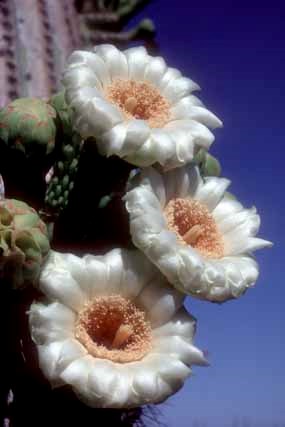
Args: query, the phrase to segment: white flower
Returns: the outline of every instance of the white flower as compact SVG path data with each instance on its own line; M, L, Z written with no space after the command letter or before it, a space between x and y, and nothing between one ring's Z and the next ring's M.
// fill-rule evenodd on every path
M94 52L76 51L70 56L63 80L66 91L66 100L73 109L75 127L83 138L95 136L101 155L116 155L135 165L143 167L158 163L168 169L181 166L192 160L198 148L209 148L215 137L206 127L216 128L222 125L221 121L212 113L206 109L198 98L191 93L200 87L191 80L182 76L177 69L169 68L162 57L151 57L143 47L134 47L121 52L114 46L105 44L95 47Z
M161 402L179 389L191 372L190 365L195 364L206 365L207 363L202 352L192 344L195 328L195 320L183 307L183 295L167 285L164 278L139 251L125 251L116 249L102 256L87 255L82 258L69 254L52 253L41 274L40 288L49 299L49 305L33 303L29 312L30 328L32 337L37 346L40 367L53 386L70 384L79 398L91 407L133 407L148 403Z
M220 302L240 296L246 289L254 284L258 276L258 266L250 253L255 250L272 244L255 236L259 230L260 220L255 208L246 209L237 201L225 193L230 181L224 178L210 177L202 179L196 166L187 166L161 175L151 167L142 171L140 184L125 195L126 206L130 216L130 228L133 241L161 271L173 285L183 292L204 299Z

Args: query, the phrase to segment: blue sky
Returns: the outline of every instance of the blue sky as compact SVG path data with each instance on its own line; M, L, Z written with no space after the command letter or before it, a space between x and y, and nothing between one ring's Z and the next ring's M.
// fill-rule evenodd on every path
M259 236L274 242L274 248L256 253L260 266L260 277L255 287L239 300L226 303L221 306L188 299L187 306L198 319L196 344L209 351L210 368L194 368L194 375L179 393L161 406L164 421L170 427L285 427L285 371L284 367L285 351L284 335L285 317L284 302L285 298L284 267L285 262L284 239L285 220L284 179L285 110L284 106L285 84L284 28L285 6L281 7L277 2L214 2L207 0L200 2L161 0L154 0L141 15L153 18L157 27L161 53L170 65L179 68L187 76L198 82L203 89L199 95L205 104L223 120L224 128L216 131L216 139L211 151L220 159L223 169L223 175L232 180L231 190L248 207L255 205L260 213L262 222Z

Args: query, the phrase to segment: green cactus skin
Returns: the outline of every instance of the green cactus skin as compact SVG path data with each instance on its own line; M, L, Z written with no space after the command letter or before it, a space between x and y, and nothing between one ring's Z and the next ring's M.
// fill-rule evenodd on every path
M20 288L28 284L36 284L40 271L41 266L49 252L50 247L45 223L40 219L36 211L24 202L13 199L4 199L0 201L0 278L9 282L14 289Z
M41 99L33 98L20 98L12 102L0 111L0 137L8 146L22 151L27 156L38 154L43 155L51 153L55 147L56 124L55 125L56 112L54 108Z

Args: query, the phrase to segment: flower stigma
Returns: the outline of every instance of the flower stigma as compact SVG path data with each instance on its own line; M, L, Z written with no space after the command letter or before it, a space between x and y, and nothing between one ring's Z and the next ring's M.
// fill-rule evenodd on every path
M109 295L96 297L82 309L78 316L75 327L75 336L85 347L92 356L100 358L108 359L114 362L125 363L140 360L151 348L151 326L145 315L145 312L137 307L134 303L119 295Z
M201 253L205 257L215 259L222 258L224 255L224 244L222 235L218 229L215 221L213 217L206 206L198 201L189 198L185 199L181 198L176 198L169 201L164 210L164 215L166 219L169 230L174 231L176 234L180 243L190 245Z
M155 86L148 82L142 81L129 80L115 79L111 84L107 86L105 91L107 99L114 104L119 107L127 119L139 119L147 121L151 128L162 128L170 119L170 103L163 97Z

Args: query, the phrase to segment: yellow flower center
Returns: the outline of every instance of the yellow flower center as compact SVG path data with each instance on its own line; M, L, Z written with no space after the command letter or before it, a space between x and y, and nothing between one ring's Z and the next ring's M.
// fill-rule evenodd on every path
M86 348L89 353L95 357L100 358L108 359L114 362L125 363L141 359L151 349L151 326L145 317L145 312L141 310L128 300L118 295L105 296L97 297L80 312L77 319L75 327L75 336Z
M159 92L157 88L149 82L130 80L115 79L105 90L106 97L122 111L127 119L141 119L147 121L150 127L155 128L161 128L170 120L170 104Z
M169 201L164 210L164 214L166 218L169 229L175 232L180 243L190 245L201 253L204 257L217 259L224 256L224 244L222 235L219 231L212 215L204 204L192 199L175 198Z

